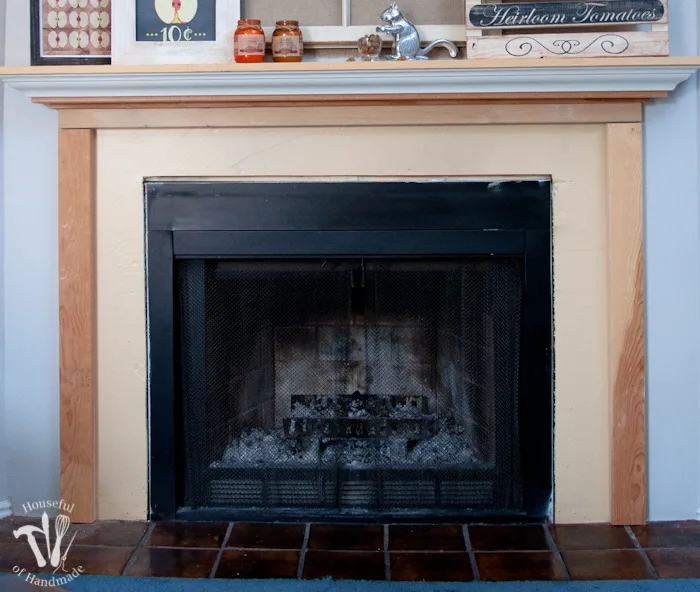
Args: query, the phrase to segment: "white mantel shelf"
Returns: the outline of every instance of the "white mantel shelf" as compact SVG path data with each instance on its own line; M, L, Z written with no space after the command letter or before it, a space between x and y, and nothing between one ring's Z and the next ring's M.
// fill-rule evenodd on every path
M688 58L632 58L512 60L448 60L417 62L384 62L372 63L326 62L162 66L60 66L13 68L0 68L0 79L9 86L40 102L51 102L46 99L84 99L171 97L266 97L343 96L354 97L392 95L448 95L609 94L635 94L653 96L670 92L700 69L700 57Z

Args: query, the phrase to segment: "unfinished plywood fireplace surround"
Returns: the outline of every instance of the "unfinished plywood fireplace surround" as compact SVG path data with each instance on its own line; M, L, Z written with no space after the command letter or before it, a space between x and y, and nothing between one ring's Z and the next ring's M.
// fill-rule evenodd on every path
M144 179L303 180L502 179L552 179L554 276L555 376L554 521L640 524L646 520L645 348L644 343L642 104L665 96L700 67L700 59L613 59L550 61L546 60L358 64L342 63L193 67L92 67L0 69L4 82L59 112L61 496L75 503L75 520L87 523L98 519L144 519L148 517L147 350L144 275Z

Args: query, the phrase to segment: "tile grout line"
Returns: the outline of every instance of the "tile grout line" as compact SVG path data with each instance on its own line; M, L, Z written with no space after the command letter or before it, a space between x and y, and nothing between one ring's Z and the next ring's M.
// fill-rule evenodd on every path
M296 548L292 548L254 547L227 547L226 550L231 550L251 552L283 552L292 550L296 550ZM369 555L377 553L381 551L370 549L323 549L322 552L329 554L343 554L348 553ZM173 549L181 549L186 548L190 550L204 551L212 549L202 548L180 547L173 547ZM426 553L435 553L429 551Z
M234 522L230 522L227 527L226 533L223 539L215 561L210 572L209 579L213 579L217 570L218 570L226 545L230 537L235 523Z
M310 530L311 524L307 523L306 525L304 537L302 545L300 552L297 573L297 579L302 579L303 572L306 554L308 549L308 543L310 535Z
M629 525L625 525L625 530L632 541L635 547L641 554L644 562L647 567L652 575L654 579L660 579L658 574L652 564L648 556L646 551L639 542L636 536Z
M148 527L134 549L126 563L120 575L121 576L125 576L134 564L136 560L137 553L140 549L145 547L145 542L149 539L157 524L158 523L152 522Z
M555 557L558 562L563 570L564 577L566 581L571 581L572 579L571 575L565 563L561 552L555 542L551 532L548 524L543 524L542 526L544 530L545 535L549 549Z
M467 553L468 553L473 574L474 581L480 581L480 576L475 554L472 547L467 525L463 523L462 527L462 531L465 545Z
M653 550L658 551L677 551L681 550L686 551L686 550L693 551L700 551L700 546L696 545L690 546L654 546L645 548L643 547L641 548L645 551L649 551Z
M157 545L143 545L152 549L175 550L202 551L218 551L218 547L203 547L181 546ZM226 546L224 550L255 552L264 552L271 551L280 552L289 551L291 548L261 547L246 547ZM409 553L430 555L438 553L445 555L458 554L464 552L455 550L430 550L412 549ZM372 554L379 551L368 549L324 549L324 553L345 553L350 552L358 554ZM83 544L72 546L76 548L117 549L130 549L131 546L124 545L92 545ZM504 550L492 551L501 554L510 554L523 553L522 549L509 549ZM536 549L526 551L532 553L549 553L550 549ZM621 547L605 550L631 550L633 549ZM682 547L685 549L700 550L700 547ZM657 549L669 549L672 547L660 547ZM12 543L3 543L7 545Z
M389 525L384 523L383 527L384 541L383 540L384 546L385 577L386 581L391 581L391 569L390 565L389 544Z

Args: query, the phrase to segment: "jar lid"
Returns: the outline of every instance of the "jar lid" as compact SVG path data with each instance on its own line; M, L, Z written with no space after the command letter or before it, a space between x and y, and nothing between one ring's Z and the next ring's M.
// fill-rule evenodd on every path
M261 22L260 20L256 19L242 19L238 21L238 26L245 25L260 26Z
M276 21L276 26L283 26L298 27L298 23L299 24L297 20L280 20Z

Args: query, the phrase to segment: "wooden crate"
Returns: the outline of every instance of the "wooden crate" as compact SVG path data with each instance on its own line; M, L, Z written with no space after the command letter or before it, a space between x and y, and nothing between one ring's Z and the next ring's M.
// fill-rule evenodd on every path
M606 57L669 56L668 0L598 0L592 1L572 0L519 2L511 0L466 0L467 37L467 59Z

